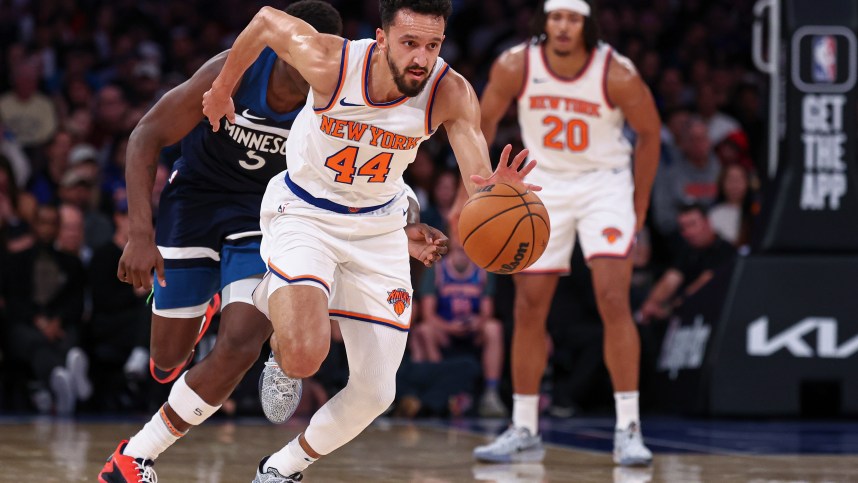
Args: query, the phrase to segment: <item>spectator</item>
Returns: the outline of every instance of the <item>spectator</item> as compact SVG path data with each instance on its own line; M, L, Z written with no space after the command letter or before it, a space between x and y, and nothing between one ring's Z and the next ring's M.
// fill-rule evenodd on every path
M59 197L62 202L77 207L84 215L84 244L90 247L100 246L110 241L113 233L113 227L105 215L95 210L95 180L90 179L86 169L79 169L79 167L73 167L66 172L62 179L59 192Z
M43 150L47 160L45 169L41 170L32 178L28 189L35 197L39 204L51 204L56 202L58 188L68 166L68 160L73 141L71 135L65 131L57 131L51 141Z
M55 246L58 251L77 257L83 263L84 267L87 267L93 255L92 249L84 243L84 219L83 214L80 209L76 206L68 204L62 204L59 209L60 225Z
M675 233L677 226L677 210L682 204L699 203L707 207L713 204L717 196L717 183L720 167L717 159L712 151L706 126L701 120L694 118L689 121L681 135L680 144L682 155L675 163L667 169L659 171L654 184L652 201L655 225L663 236Z
M710 83L705 82L698 85L697 94L697 111L704 123L706 124L709 140L712 146L717 145L729 135L737 131L741 131L741 126L735 119L719 110L718 99L714 88Z
M14 253L22 251L32 246L34 239L29 230L29 226L25 218L22 214L22 207L35 206L35 200L27 193L20 193L14 181L11 165L5 157L0 154L0 253Z
M59 225L57 208L45 205L38 208L34 228L37 243L31 248L9 257L8 267L4 267L4 274L14 274L14 283L3 283L10 327L10 335L7 348L11 359L26 369L34 381L32 396L34 403L41 412L50 411L52 404L58 414L69 415L74 411L77 399L86 400L92 392L87 375L88 362L83 351L77 348L84 301L85 276L81 262L75 257L58 251L54 248Z
M457 174L451 171L442 171L435 179L432 190L431 197L431 202L422 209L421 214L421 221L440 230L445 233L449 233L448 222L448 218L451 210L456 199L459 182L459 178Z
M12 180L18 187L25 187L30 178L32 167L30 161L15 138L14 134L5 128L0 119L0 156L4 156L7 160L12 170L13 175Z
M739 164L727 164L722 169L718 184L719 188L718 202L709 212L708 218L715 232L722 238L735 246L741 246L748 242L752 219L758 210L756 203L757 198L752 187L752 176L747 167Z
M657 282L642 306L636 319L646 323L656 319L666 319L673 309L681 304L684 298L694 294L712 278L715 270L729 263L734 259L736 251L733 246L718 236L709 222L705 208L697 203L682 208L678 216L678 223L682 237L687 244L678 254L674 262Z
M49 141L57 129L58 121L55 107L49 98L38 91L39 73L39 65L35 60L29 59L23 63L12 65L13 90L0 96L0 119L15 135L17 140L23 148L28 149L37 147Z
M93 360L94 401L99 405L96 409L115 409L127 407L130 403L121 397L129 392L126 376L148 377L148 352L149 310L145 303L146 293L137 291L133 287L118 280L116 273L118 263L128 239L127 202L117 205L113 218L116 229L111 241L96 249L92 256L89 272L89 278L92 289L92 319L88 329L87 348ZM138 353L136 358L131 358L135 349Z
M499 398L498 388L504 357L503 328L500 322L494 318L494 281L492 276L471 262L461 245L451 239L449 253L444 259L424 273L420 301L423 321L417 328L417 342L412 346L414 360L436 362L455 357L472 355L476 352L481 358L485 385L479 406L480 415L486 417L505 417L508 411Z

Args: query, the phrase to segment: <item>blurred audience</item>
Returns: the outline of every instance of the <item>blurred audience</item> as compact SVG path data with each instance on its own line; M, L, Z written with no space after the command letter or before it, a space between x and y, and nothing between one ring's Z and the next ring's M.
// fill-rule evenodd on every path
M722 169L718 183L719 192L718 201L711 209L708 216L713 229L720 237L736 246L748 244L752 222L758 211L755 183L751 172L748 167L740 164L726 164Z
M136 2L13 2L0 28L0 140L0 313L6 308L2 370L12 375L10 389L24 387L25 400L37 395L39 410L69 412L81 365L80 351L71 351L82 334L86 349L97 362L100 395L115 389L117 397L96 400L90 407L128 409L136 378L149 359L145 352L148 312L140 296L115 279L115 264L125 243L125 151L129 132L162 93L187 79L208 57L226 48L257 10L256 5L238 0L220 0L215 8L200 0L167 5L161 0L140 0ZM662 157L647 226L635 250L636 303L642 302L660 265L686 253L679 245L678 205L692 201L711 207L711 225L726 238L740 245L747 242L758 204L756 173L762 173L765 124L760 76L750 64L750 0L688 1L597 0L597 17L604 39L633 61L652 91L664 120ZM481 92L492 61L505 48L528 39L532 4L491 0L455 2L441 55ZM458 338L439 329L432 340L442 362L404 363L404 390L419 400L432 400L419 414L458 414L467 412L467 397L482 372L490 386L502 375L491 364L442 358ZM459 180L444 129L424 143L406 175L421 204L423 221L449 232L446 219ZM330 0L343 13L349 38L373 36L378 22L374 4ZM181 148L174 146L163 150L155 175L154 214ZM520 134L513 105L498 127L492 161L505 143L521 149ZM556 374L583 373L580 360L567 360L555 353ZM329 395L345 382L340 369L319 380ZM413 337L419 342L431 328L458 326L438 324L436 320L416 321ZM497 336L473 328L463 340L487 344ZM116 320L127 321L127 337L112 347ZM559 347L570 347L567 339L581 336L574 331L554 331ZM586 393L589 381L556 386ZM492 309L479 309L478 319L492 320ZM423 267L415 264L413 275L418 283ZM2 412L16 396L0 400Z
M731 262L736 254L736 249L716 233L707 217L706 209L701 204L694 204L683 207L678 214L679 231L686 244L677 255L675 260L657 282L642 305L636 318L643 323L666 319L676 307L680 305L685 298L695 293L712 278L715 270Z
M498 390L504 359L504 341L502 324L494 317L494 276L481 269L470 260L459 243L451 238L447 256L424 273L420 291L421 323L412 331L411 349L412 359L416 362L433 362L460 357L473 357L481 360L482 374L485 384L478 408L482 417L506 417L507 410L500 398ZM455 183L449 189L454 192Z

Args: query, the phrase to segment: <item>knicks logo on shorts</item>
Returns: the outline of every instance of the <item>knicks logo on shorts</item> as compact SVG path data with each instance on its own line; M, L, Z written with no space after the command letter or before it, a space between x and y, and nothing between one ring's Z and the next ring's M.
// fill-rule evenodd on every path
M400 316L404 313L405 309L409 307L411 302L411 297L407 290L399 288L388 292L387 302L392 305L396 314Z
M607 227L602 232L602 237L603 235L610 245L614 243L623 236L622 232L618 229L613 227Z

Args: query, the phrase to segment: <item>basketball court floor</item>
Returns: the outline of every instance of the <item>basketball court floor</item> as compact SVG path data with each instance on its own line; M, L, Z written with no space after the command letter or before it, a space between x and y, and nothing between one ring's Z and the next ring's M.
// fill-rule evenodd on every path
M713 482L773 483L778 482L858 482L858 422L770 422L644 419L644 430L649 445L657 455L651 469L615 468L610 459L612 421L607 419L544 420L542 430L549 447L544 464L482 465L472 462L471 449L502 429L503 422L464 420L411 423L381 418L351 443L313 465L305 474L305 482L397 482L430 483L480 481L493 482L609 482L616 483L675 482L680 483ZM0 482L91 482L120 439L128 437L146 421L100 419L0 418ZM211 421L192 431L185 439L160 457L156 465L160 483L191 483L250 482L260 458L278 449L302 429L304 422L296 421L275 427L260 419L231 421Z

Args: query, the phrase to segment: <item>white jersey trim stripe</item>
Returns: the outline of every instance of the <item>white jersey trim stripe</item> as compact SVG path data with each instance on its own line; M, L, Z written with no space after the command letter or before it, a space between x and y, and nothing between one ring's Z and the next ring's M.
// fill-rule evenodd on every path
M230 241L248 237L261 236L263 232L259 231L247 231L245 232L241 232L229 235L225 239Z
M170 247L158 246L159 251L164 259L184 259L207 258L217 261L220 261L220 256L218 252L206 247Z

